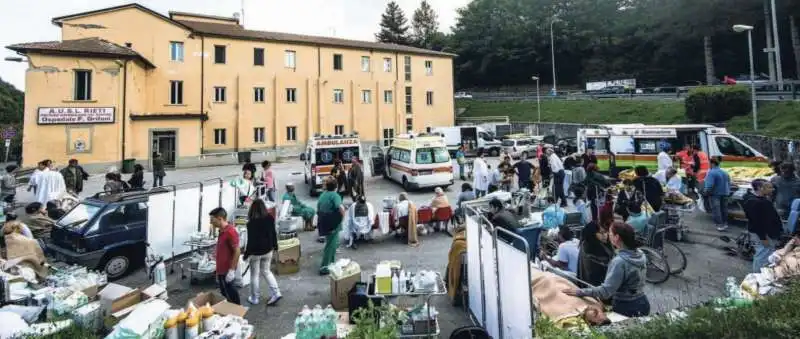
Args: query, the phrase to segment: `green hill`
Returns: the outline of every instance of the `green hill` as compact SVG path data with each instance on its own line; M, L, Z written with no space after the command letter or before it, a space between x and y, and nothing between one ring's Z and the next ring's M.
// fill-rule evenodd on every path
M0 125L13 124L21 124L23 120L24 97L24 93L16 88L11 84L4 81L0 77Z
M604 123L629 123L670 124L687 123L684 113L684 105L682 101L611 99L601 99L599 100L546 100L541 102L541 121L546 122L581 123L593 124ZM758 134L776 137L800 139L800 101L783 101L781 102L760 102L759 107L759 132L752 131L752 119L751 115L735 117L726 123L729 130L734 132ZM537 118L537 103L533 101L522 102L512 101L495 102L468 100L456 100L456 108L467 109L460 117L509 116L512 121L536 122Z

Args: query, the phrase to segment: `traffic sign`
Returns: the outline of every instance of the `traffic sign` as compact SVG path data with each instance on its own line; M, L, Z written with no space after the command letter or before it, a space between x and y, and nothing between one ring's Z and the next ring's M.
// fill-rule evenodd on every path
M2 130L2 137L5 139L11 139L15 137L16 137L16 130L12 127L8 127Z

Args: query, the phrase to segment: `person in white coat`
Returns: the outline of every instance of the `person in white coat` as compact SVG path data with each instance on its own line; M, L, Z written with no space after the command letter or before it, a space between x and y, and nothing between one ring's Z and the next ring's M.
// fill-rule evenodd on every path
M57 199L67 190L63 176L58 171L54 170L52 160L44 160L43 163L44 167L45 167L36 179L36 200L44 206L49 201Z
M479 151L478 158L474 160L473 165L473 186L475 190L476 199L483 196L487 193L490 182L490 174L486 163L484 157L483 151Z
M665 143L661 145L661 152L658 154L657 159L658 167L658 171L662 171L666 172L669 167L670 169L673 165L672 159L668 152L670 150L670 146Z

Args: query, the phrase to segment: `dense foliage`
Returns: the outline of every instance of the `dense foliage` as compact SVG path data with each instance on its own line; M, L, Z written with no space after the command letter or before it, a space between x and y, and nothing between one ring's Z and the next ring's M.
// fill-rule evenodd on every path
M693 88L685 100L685 111L687 119L691 122L696 123L713 123L724 122L738 116L744 116L751 112L751 99L750 92L746 86L725 86L723 87L701 87Z
M17 89L11 84L4 81L0 78L0 124L4 125L11 124L21 124L22 122L24 102L24 93Z
M455 61L456 88L493 87L515 85L531 85L531 75L539 75L543 85L552 84L551 27L553 35L558 84L581 85L588 81L636 78L638 87L669 85L695 85L728 76L749 74L746 35L731 31L734 24L747 24L755 27L753 34L757 73L767 73L767 56L761 50L766 47L764 6L771 0L474 0L458 11L457 21L446 41L444 50L458 55ZM800 25L800 0L775 0L784 78L796 77L800 66L800 38L790 30L791 18Z

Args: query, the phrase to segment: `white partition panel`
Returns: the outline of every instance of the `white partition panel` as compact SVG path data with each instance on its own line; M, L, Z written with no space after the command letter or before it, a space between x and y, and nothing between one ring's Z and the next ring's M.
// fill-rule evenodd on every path
M162 255L166 259L172 257L173 243L173 192L167 192L169 193L153 194L148 197L148 219L147 240L153 252L158 255Z
M494 252L494 247L492 234L480 226L481 238L480 245L481 261L483 269L484 289L484 299L486 304L485 308L486 312L486 322L483 326L493 338L500 338L499 331L498 296L498 284L496 272L496 264Z
M197 231L198 227L198 216L200 212L200 205L201 191L199 186L197 187L191 187L181 188L176 191L175 210L175 215L174 248L175 255L180 255L189 252L190 248L182 244L190 239L191 234Z
M481 274L480 247L479 238L480 224L471 216L466 219L467 229L467 280L469 292L468 296L469 307L473 315L482 326L483 324L483 294L481 288L481 282L482 278Z
M214 182L210 183L204 183L202 194L201 215L199 231L206 233L210 231L210 220L209 213L215 208L220 206L220 190L219 183Z
M497 241L497 259L500 281L500 295L501 301L503 334L504 338L532 338L530 305L531 297L530 282L528 278L529 264L527 254L502 241Z
M236 188L232 187L228 181L223 182L222 191L221 198L222 196L222 202L221 207L223 207L226 211L228 213L229 219L231 218L235 209L237 205L237 195Z

